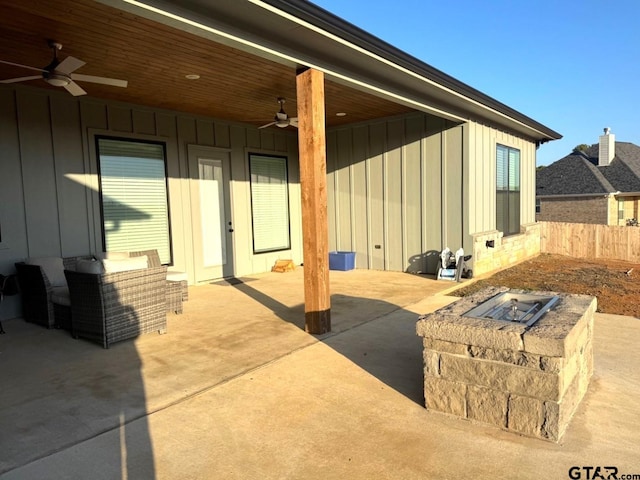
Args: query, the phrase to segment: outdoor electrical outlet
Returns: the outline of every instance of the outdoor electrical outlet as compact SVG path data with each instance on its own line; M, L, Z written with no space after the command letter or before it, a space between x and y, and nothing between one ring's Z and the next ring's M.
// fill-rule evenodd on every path
M486 247L489 248L494 248L495 246L495 241L493 240L487 240L486 243Z

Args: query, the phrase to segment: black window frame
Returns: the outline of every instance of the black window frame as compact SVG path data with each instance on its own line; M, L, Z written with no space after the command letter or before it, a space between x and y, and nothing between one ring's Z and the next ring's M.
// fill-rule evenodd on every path
M249 183L251 206L252 238L252 248L253 254L262 254L283 251L291 250L291 226L290 203L288 157L285 155L257 152L248 152ZM279 159L283 161L284 165L284 181L286 196L286 212L287 226L286 228L287 246L274 246L271 248L256 248L256 214L255 216L256 200L253 185L253 177L255 170L252 166L252 161L255 157L259 157L275 159Z
M141 138L106 135L94 135L98 179L101 237L102 247L103 251L107 251L107 245L105 227L105 215L103 205L103 198L102 175L100 147L100 140L120 141L124 142L157 145L161 147L163 155L165 196L166 195L168 246L169 261L162 262L163 265L172 266L174 257L173 254L173 246L171 216L171 210L169 190L169 175L168 170L167 147L166 142L158 140L140 139ZM144 249L152 249L153 245L149 247Z
M503 232L504 237L519 234L521 231L521 217L520 213L521 197L521 153L520 149L500 144L496 144L496 229ZM512 154L517 157L512 165ZM513 168L517 168L517 172L513 174ZM517 184L512 184L512 180L517 180Z

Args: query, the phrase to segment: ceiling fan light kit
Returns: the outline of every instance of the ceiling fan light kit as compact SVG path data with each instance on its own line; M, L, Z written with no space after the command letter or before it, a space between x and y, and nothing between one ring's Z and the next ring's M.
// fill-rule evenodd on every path
M22 77L2 80L0 82L5 84L40 79L55 87L63 87L74 96L86 95L86 93L75 81L82 81L126 88L129 82L123 80L71 73L85 65L85 62L74 57L69 56L60 62L57 57L57 51L62 49L62 45L54 41L49 41L48 44L53 51L53 58L50 64L43 68L38 68L7 61L0 60L1 63L41 72L41 74L37 76Z
M69 85L72 80L68 77L60 74L46 72L42 74L46 82L53 86L60 87Z
M285 102L285 98L281 97L277 97L277 101L280 105L280 110L276 114L273 121L267 124L257 127L260 129L269 127L274 125L280 128L285 128L289 126L297 127L298 120L297 117L289 117L284 110L283 105Z

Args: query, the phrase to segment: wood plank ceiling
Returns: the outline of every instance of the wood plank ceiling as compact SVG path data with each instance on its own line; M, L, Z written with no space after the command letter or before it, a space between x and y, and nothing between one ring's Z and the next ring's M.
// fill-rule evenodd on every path
M285 109L290 116L296 116L296 94L295 71L291 68L249 54L89 0L31 0L24 2L0 0L0 60L41 68L49 64L53 53L46 41L51 39L63 44L59 59L71 55L87 63L74 73L128 79L128 88L121 88L84 82L77 82L89 96L197 114L222 119L253 124L257 126L270 122L278 108L276 97L286 97ZM411 110L406 107L327 80L325 87L327 123L328 127L397 115ZM0 64L0 79L38 75L36 71ZM22 82L33 87L63 89L48 85L43 79ZM189 74L201 75L199 80L189 80L184 77ZM348 113L343 118L335 115L339 112Z

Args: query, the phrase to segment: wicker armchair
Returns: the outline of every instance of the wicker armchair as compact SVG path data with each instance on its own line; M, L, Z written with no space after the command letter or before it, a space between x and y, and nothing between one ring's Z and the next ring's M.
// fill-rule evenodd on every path
M160 266L134 270L100 274L87 273L65 270L71 301L72 333L76 338L81 337L99 343L106 349L113 343L155 331L166 333L166 297L167 291L166 276L167 266Z
M167 271L167 312L173 312L180 315L183 311L183 302L188 301L188 282L182 279L182 276L179 272L177 275L179 279L175 281L172 277L175 273ZM148 259L148 263L149 267L156 267L162 265L157 250L153 249L154 250L134 251L128 253L130 257L146 255Z
M56 285L52 285L52 281L48 277L42 265L19 262L15 264L22 302L23 317L26 321L38 324L50 328L56 326L68 327L69 317L70 312L68 306L53 303L52 298L59 289L66 289L66 285L62 285L55 281ZM62 259L64 269L75 269L77 260L84 257L67 257Z

